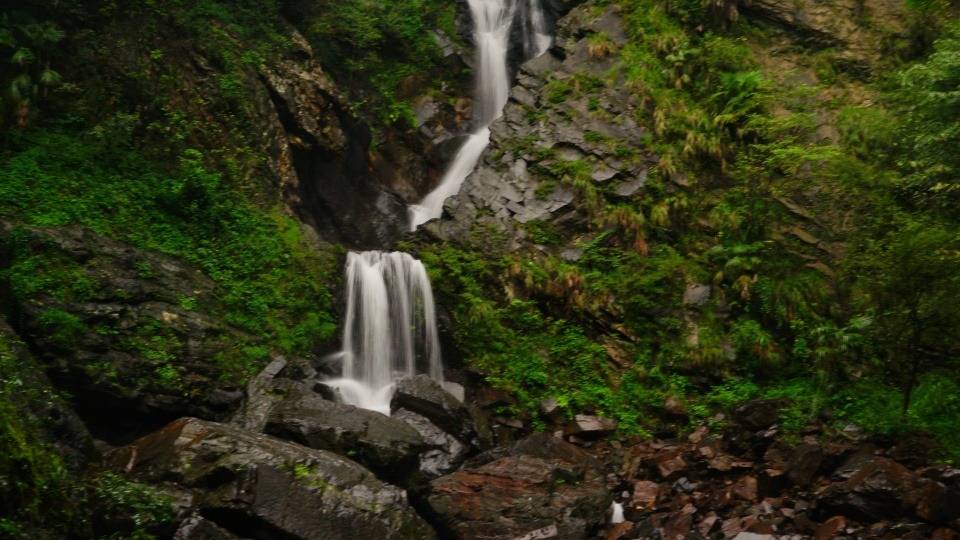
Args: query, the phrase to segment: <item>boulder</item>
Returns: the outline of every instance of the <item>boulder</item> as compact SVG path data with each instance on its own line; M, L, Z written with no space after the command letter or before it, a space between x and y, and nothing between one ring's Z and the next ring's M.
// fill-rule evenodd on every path
M468 540L498 538L556 538L573 540L590 538L604 524L612 499L601 476L561 460L522 455L501 458L476 468L468 468L432 481L427 501L430 511L451 538Z
M447 433L453 435L463 442L469 442L476 436L470 414L464 404L446 390L437 382L428 376L422 374L416 376L403 379L397 382L394 395L391 401L391 412L404 409L422 416Z
M412 427L418 433L429 448L419 454L419 470L429 478L433 478L453 472L462 464L470 452L471 448L433 424L430 420L423 416L405 409L399 409L392 414L392 418L402 421Z
M802 444L795 449L786 466L786 473L791 481L796 484L802 486L808 486L812 481L824 460L824 453L821 447L815 444Z
M874 459L861 463L855 473L846 481L830 485L820 495L819 504L820 510L830 515L842 515L865 521L872 522L899 518L909 515L917 504L921 494L922 483L914 473L902 465L886 458L875 457Z
M372 469L391 481L400 481L407 474L417 469L419 453L427 448L420 434L405 421L368 410L327 400L312 391L295 391L290 392L272 408L266 420L263 432L316 449L332 451L348 457Z
M524 455L550 460L559 460L576 466L582 472L590 469L598 474L602 466L593 456L580 448L548 433L535 433L508 446L498 447L471 458L466 465L473 468L479 467L505 457L514 457Z
M568 424L564 430L565 435L592 436L601 436L612 432L616 430L617 424L615 420L597 416L585 415L576 415L572 421Z
M380 481L368 470L348 459L326 451L306 448L295 444L230 426L191 418L185 418L173 422L162 429L112 453L109 457L110 464L142 481L172 485L191 492L194 511L212 523L203 526L219 534L219 530L250 539L346 540L358 538L407 539L414 540L435 538L434 532L412 509L403 490ZM212 533L208 536L186 538L218 538Z
M757 431L766 429L775 424L779 421L779 413L782 408L788 404L787 400L781 399L759 399L746 402L735 409L733 416L733 420L739 425L749 430Z

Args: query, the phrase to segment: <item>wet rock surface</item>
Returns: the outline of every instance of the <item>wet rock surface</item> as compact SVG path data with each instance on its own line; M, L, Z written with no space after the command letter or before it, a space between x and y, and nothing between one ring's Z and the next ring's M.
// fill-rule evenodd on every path
M567 185L548 182L543 170L562 168L572 163L584 163L591 169L595 183L628 196L638 193L644 184L649 163L646 158L621 159L614 156L607 141L622 141L627 145L640 144L647 132L632 119L639 104L623 86L596 91L590 100L565 96L563 100L550 100L550 85L572 84L575 76L586 74L600 75L612 66L610 58L599 58L589 53L588 35L603 31L617 47L627 40L621 21L612 7L599 17L571 5L574 9L556 22L558 35L553 50L521 66L510 99L500 119L491 126L491 144L474 173L467 178L459 194L447 201L444 220L427 226L428 231L443 238L469 240L474 231L489 227L514 232L534 220L583 221L574 204L575 190Z
M472 419L469 412L462 402L448 392L438 383L426 375L419 375L397 381L394 394L391 401L391 411L402 409L415 413L427 419L437 427L465 442L469 442L475 437Z
M313 448L331 451L346 456L378 472L380 476L396 482L417 469L420 454L426 450L427 445L419 433L402 419L388 416L375 412L327 400L315 393L298 388L290 388L282 400L272 408L264 427L265 433Z
M881 449L868 443L834 439L816 429L799 443L785 441L766 421L752 424L766 426L757 430L738 424L722 433L712 433L703 426L684 439L646 442L604 455L622 455L622 465L608 478L617 498L623 505L626 524L607 527L609 538L676 538L745 539L916 538L953 537L958 527L956 477L960 475L948 467L913 470L886 456L892 449Z
M429 512L434 515L444 532L453 538L468 539L507 538L555 538L572 539L589 538L604 523L610 497L599 471L582 462L566 461L579 454L579 450L559 441L546 448L539 444L541 439L515 448L503 456L478 466L470 467L431 482L428 497Z
M262 540L281 538L312 539L353 539L357 538L414 539L435 538L433 531L412 509L403 490L380 481L369 471L351 460L326 451L311 449L267 436L255 434L230 426L189 418L175 421L161 430L113 453L109 458L113 466L145 481L174 486L191 493L190 506L204 519L182 525L180 529L185 538L216 538L227 533L243 538ZM189 536L192 526L209 531L208 536Z

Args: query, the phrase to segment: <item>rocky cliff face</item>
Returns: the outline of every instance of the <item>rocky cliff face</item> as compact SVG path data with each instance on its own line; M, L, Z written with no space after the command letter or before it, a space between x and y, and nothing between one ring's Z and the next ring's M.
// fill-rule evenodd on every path
M628 198L641 191L652 157L617 157L608 141L621 141L628 146L619 151L623 154L636 153L649 134L635 119L639 104L632 93L621 85L611 84L570 100L576 86L589 83L588 78L601 76L613 66L614 59L596 57L590 50L589 35L604 32L617 47L625 44L624 28L613 7L608 9L601 17L592 17L582 8L558 22L557 43L550 52L521 66L510 100L501 119L492 125L492 142L479 167L467 180L459 195L449 200L446 207L449 217L430 229L441 237L467 242L472 231L489 226L510 231L522 239L521 225L534 221L556 221L584 233L587 217L583 202L577 199L577 186L551 181L549 171L573 165L589 168L591 181L612 190L615 196Z

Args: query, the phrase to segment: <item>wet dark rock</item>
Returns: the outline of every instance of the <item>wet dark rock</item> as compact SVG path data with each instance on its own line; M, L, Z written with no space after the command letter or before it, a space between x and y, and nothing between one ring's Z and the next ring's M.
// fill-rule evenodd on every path
M265 433L313 448L334 452L348 457L370 468L391 481L402 481L404 476L417 469L418 456L427 446L420 434L405 421L375 412L327 400L315 393L292 388L270 411L264 427Z
M429 509L450 537L460 539L515 538L544 538L587 539L604 524L611 498L600 475L564 461L524 455L504 457L475 468L468 468L432 481L428 498Z
M808 486L813 480L824 460L824 453L822 449L819 445L807 444L802 444L795 449L789 461L786 466L786 471L790 480L796 484L802 486Z
M868 521L879 521L885 519L896 519L910 514L917 503L921 486L915 474L902 465L886 458L877 457L861 464L850 478L844 482L831 485L820 494L820 506L822 511Z
M428 448L419 453L419 470L429 478L433 478L454 472L462 463L473 449L438 427L427 418L414 412L403 409L398 409L392 413L391 417L404 422L413 428L420 436Z
M93 440L85 425L51 383L43 369L4 318L0 315L0 343L9 347L15 367L15 372L4 371L0 376L8 380L19 380L19 385L9 385L8 393L2 397L2 404L13 406L13 410L4 409L4 414L14 414L32 428L27 434L35 441L50 444L71 470L79 470L97 456ZM0 498L6 495L8 489L17 489L16 484L6 482L9 478L2 478L0 482ZM0 501L0 513L7 507Z
M409 507L405 491L379 481L372 473L351 460L326 451L312 449L225 425L185 417L113 453L110 458L112 465L143 481L176 485L192 492L194 510L218 528L240 537L255 539L349 540L363 538L420 540L434 538L433 530Z
M431 423L464 442L469 442L475 437L472 419L467 408L437 382L426 375L418 375L397 382L394 395L391 401L391 411L403 409L416 413L428 419Z
M789 403L785 400L781 399L761 399L747 402L737 407L734 412L733 416L733 420L738 424L749 430L755 431L764 430L777 423L779 419L780 410Z

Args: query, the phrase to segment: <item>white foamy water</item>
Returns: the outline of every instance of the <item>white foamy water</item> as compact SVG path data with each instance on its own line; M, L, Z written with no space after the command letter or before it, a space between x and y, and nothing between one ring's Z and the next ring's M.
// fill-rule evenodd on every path
M616 524L624 522L624 510L622 504L615 502L613 502L611 506L611 515L610 524Z
M432 288L423 264L408 254L399 252L348 252L346 268L347 306L342 349L342 378L325 382L338 392L342 402L388 414L395 381L424 372L439 382L443 383L443 372Z
M458 193L464 181L475 168L490 139L489 125L500 116L509 98L510 80L508 65L508 55L510 44L510 31L518 10L518 4L511 0L468 0L474 24L474 39L477 51L476 88L474 103L474 117L477 128L460 149L448 168L439 185L419 203L409 207L410 228L415 231L422 223L441 217L445 200ZM528 58L545 53L552 42L540 0L520 0L529 3L521 12L525 20L521 21L524 35L524 47Z

